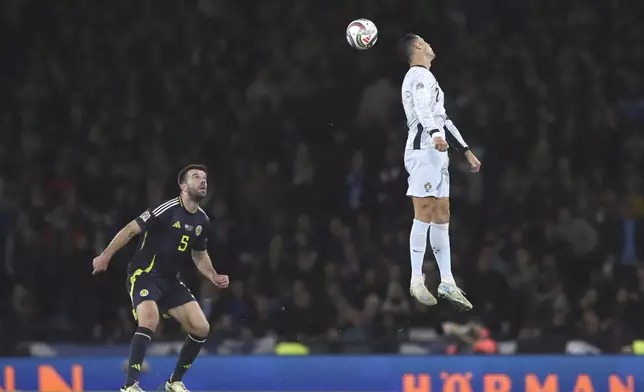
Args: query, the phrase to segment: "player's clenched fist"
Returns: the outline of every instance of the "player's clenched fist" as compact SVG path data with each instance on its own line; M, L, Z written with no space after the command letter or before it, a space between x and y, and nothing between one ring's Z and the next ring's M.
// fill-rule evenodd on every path
M229 277L226 275L217 274L212 280L213 284L219 288L224 288L228 287L229 283Z
M106 270L108 266L110 261L109 257L103 254L100 255L93 259L93 270L92 274L94 275L98 273Z
M443 137L439 135L435 135L433 138L434 146L437 150L442 152L447 151L448 147L447 143Z

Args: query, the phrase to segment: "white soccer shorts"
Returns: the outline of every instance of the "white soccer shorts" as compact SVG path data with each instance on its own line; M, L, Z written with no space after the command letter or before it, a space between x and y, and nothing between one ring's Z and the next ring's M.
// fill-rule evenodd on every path
M407 196L422 197L448 198L450 188L449 169L449 157L447 152L440 152L432 148L433 149L415 150L405 150L404 161L406 170L409 174Z

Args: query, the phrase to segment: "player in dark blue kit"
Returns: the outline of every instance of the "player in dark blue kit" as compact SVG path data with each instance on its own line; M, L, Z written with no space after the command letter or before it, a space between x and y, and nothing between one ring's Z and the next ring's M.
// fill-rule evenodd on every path
M209 323L195 298L180 279L179 268L186 258L191 258L200 272L219 288L228 287L229 276L217 274L207 252L207 238L210 231L209 218L198 204L207 194L207 175L205 165L189 165L179 172L178 181L181 191L180 195L144 212L120 231L102 253L93 260L94 274L106 270L113 255L124 246L135 236L142 233L136 253L128 266L127 290L132 303L134 316L138 323L131 345L126 381L121 392L142 392L138 381L146 350L158 325L161 313L175 318L189 334L181 351L174 371L166 383L165 388L167 392L188 392L181 378L197 357L209 333Z

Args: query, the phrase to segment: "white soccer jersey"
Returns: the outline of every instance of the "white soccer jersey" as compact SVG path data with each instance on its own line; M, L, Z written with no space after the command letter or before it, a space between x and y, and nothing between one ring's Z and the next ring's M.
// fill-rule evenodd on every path
M409 150L414 149L426 149L433 148L433 139L430 135L430 131L436 129L446 139L446 130L450 132L463 148L467 146L459 131L447 116L444 104L444 94L433 74L427 68L420 66L412 66L406 74L401 89L403 107L406 115L408 128L408 136L405 148Z

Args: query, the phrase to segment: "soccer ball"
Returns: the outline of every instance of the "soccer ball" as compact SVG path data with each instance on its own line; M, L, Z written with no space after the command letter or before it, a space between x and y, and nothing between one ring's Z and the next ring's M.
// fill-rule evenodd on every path
M370 48L375 45L378 38L378 30L375 24L369 20L362 18L353 21L349 24L346 30L346 38L350 46L359 50L365 50Z

